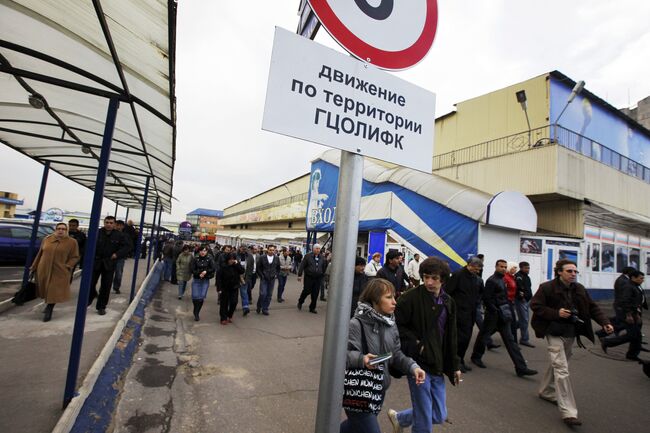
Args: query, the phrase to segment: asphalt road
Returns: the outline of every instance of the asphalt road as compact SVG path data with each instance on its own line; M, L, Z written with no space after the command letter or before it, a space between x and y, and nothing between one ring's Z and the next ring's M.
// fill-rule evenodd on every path
M219 325L216 294L212 285L199 322L193 322L190 299L176 300L176 287L165 283L148 311L142 344L126 380L113 424L116 432L148 432L243 433L247 432L288 433L313 431L316 409L326 303L319 303L319 315L298 311L295 306L300 289L295 277L291 275L285 294L286 304L272 303L269 317L253 314L245 318L237 311L233 324ZM563 424L556 406L537 398L537 391L542 373L548 364L545 346L542 340L535 339L536 348L522 348L530 367L540 371L540 375L529 378L518 378L504 348L487 352L483 359L489 368L467 373L460 387L447 386L449 417L451 423L436 427L435 431L474 433L568 432L572 430ZM575 431L595 433L650 431L650 379L643 375L640 365L624 360L624 348L610 349L608 356L589 342L588 350L576 348L570 364L571 377L583 426ZM410 406L408 387L404 379L393 381L379 418L383 432L392 431L386 415L387 408L403 409Z

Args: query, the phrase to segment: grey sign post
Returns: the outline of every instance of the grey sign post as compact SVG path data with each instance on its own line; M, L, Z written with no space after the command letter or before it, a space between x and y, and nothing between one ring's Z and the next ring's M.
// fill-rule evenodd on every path
M344 372L346 365L347 343L349 329L349 313L350 309L358 233L363 172L363 156L342 150L340 163L334 236L334 247L332 260L331 287L328 296L328 305L322 356L315 433L338 432L342 403Z

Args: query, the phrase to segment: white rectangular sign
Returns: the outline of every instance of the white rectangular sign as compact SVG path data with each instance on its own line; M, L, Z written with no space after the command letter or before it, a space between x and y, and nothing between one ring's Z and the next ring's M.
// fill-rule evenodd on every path
M264 113L262 129L302 139L375 158L430 173L432 169L435 111L435 94L364 63L281 28L276 28Z

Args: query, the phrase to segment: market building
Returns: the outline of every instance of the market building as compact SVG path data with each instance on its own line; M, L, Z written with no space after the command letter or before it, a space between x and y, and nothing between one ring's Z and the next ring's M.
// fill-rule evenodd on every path
M457 104L455 110L436 119L433 170L431 175L365 158L358 254L366 257L376 249L400 248L409 255L415 252L446 258L454 267L461 266L470 255L484 253L488 273L497 258L531 262L531 277L534 287L553 276L553 263L563 257L574 259L579 265L580 279L596 298L612 297L613 281L624 266L633 266L645 272L650 271L650 202L644 199L650 192L650 131L635 119L645 120L645 102L641 101L631 117L556 70ZM327 151L313 161L310 173L225 209L223 241L248 240L279 242L290 239L297 244L303 244L314 230L321 242L333 231L338 163L338 151Z
M198 208L186 215L186 221L190 222L194 230L194 236L206 240L214 241L217 232L221 227L220 220L223 216L223 211L210 209ZM177 223L174 223L177 227Z

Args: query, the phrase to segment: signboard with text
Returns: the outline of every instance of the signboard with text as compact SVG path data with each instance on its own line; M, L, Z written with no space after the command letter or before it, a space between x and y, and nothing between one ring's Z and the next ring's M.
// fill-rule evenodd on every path
M435 109L435 94L336 51L280 28L276 28L262 128L274 132L367 156L430 173L432 168Z

